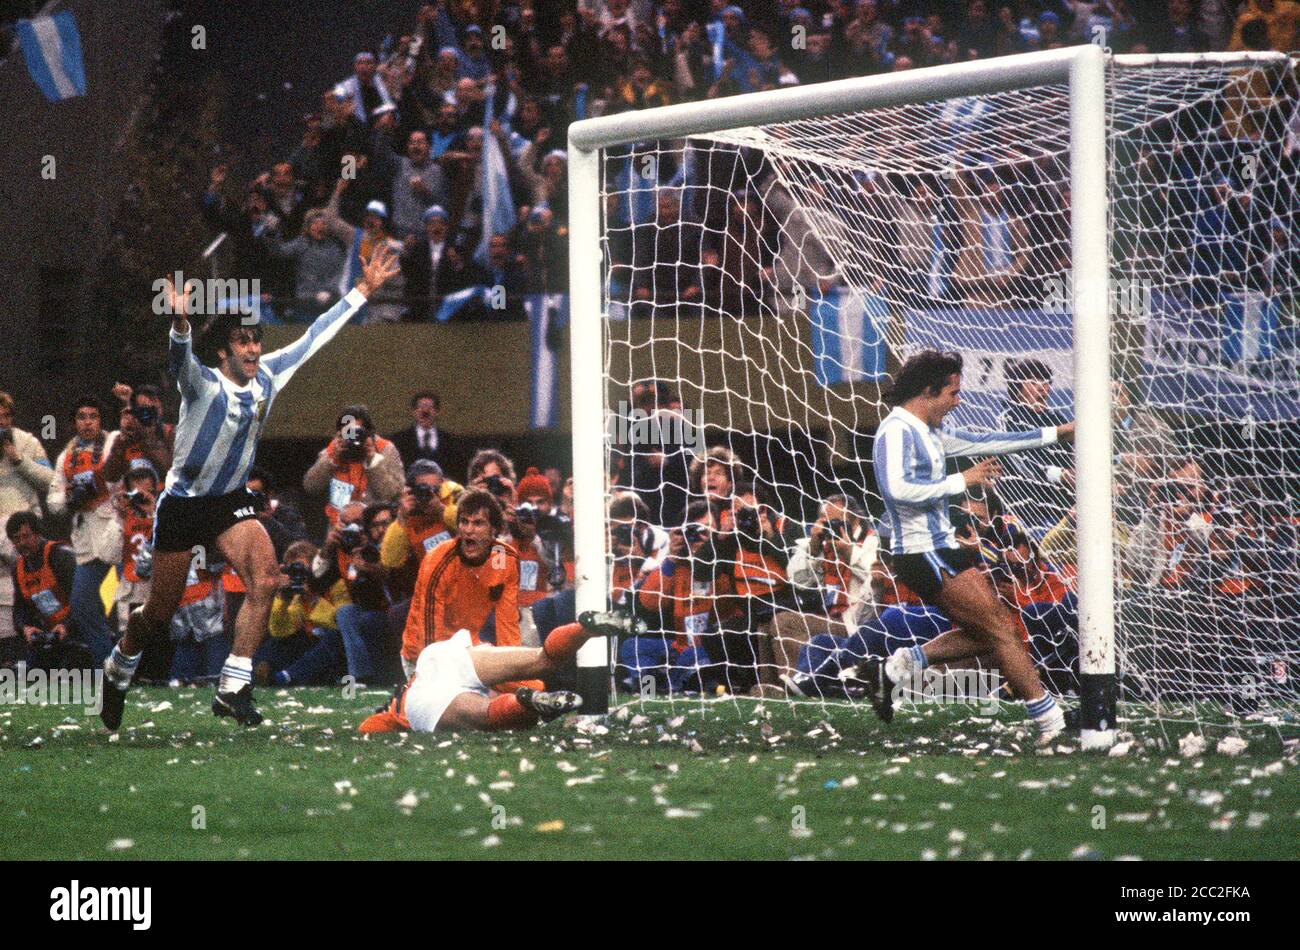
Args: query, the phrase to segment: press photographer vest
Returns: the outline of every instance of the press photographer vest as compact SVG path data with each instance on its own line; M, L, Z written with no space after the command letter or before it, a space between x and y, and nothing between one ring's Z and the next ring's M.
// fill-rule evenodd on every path
M736 582L737 594L744 596L759 596L776 592L784 588L787 582L785 570L778 562L769 556L749 551L738 545L736 562L733 568L733 575ZM779 535L784 527L784 518L778 518L773 530Z
M353 500L360 500L365 494L368 483L368 475L365 461L348 462L341 465L335 460L332 442L326 451L330 458L338 466L330 480L328 490L328 500L324 508L331 525L336 525L340 510ZM375 436L376 455L382 454L392 447L392 443L383 437Z
M822 565L823 604L829 615L836 619L843 615L848 605L848 590L852 573L847 566L834 557L828 558L823 557Z
M532 546L512 541L519 555L520 576L518 600L519 607L530 607L549 594L548 572L537 551Z
M154 521L153 517L142 517L133 510L129 510L123 517L123 542L122 563L124 580L135 583L140 581L134 557L139 552L143 544L152 537Z
M79 448L75 439L70 444L64 457L63 474L69 489L78 479L91 482L95 489L92 507L96 507L108 499L109 493L101 472L105 461L104 452L106 437L102 431L92 448Z
M70 611L70 601L69 592L61 587L53 570L50 559L52 551L59 546L55 541L46 541L41 553L42 563L36 570L28 570L25 556L18 559L15 570L15 577L20 592L40 613L48 629L66 620Z
M136 459L144 459L148 460L153 464L142 448L136 444L131 444L126 447L123 452L123 457L126 462L129 471L130 463ZM172 441L172 434L174 431L174 426L170 424L164 424L162 437L165 445ZM160 473L165 476L166 472Z

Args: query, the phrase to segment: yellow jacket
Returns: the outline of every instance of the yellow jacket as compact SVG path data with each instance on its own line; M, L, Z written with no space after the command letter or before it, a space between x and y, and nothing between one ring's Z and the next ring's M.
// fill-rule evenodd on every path
M281 638L288 637L300 632L309 632L316 627L335 628L335 614L338 608L351 602L346 583L343 579L338 579L325 595L319 597L309 594L296 594L288 600L278 596L274 598L269 619L269 632L272 637Z

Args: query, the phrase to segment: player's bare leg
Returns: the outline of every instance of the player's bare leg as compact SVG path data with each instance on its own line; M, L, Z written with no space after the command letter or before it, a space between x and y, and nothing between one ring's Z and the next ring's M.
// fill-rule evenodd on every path
M219 716L232 716L243 725L259 725L263 718L252 705L252 658L265 636L272 603L280 582L280 571L271 540L262 524L254 519L234 524L218 537L217 543L223 559L233 567L246 588L247 593L236 617L234 644L222 670L212 710Z
M153 570L149 596L145 604L134 609L129 616L125 632L104 663L104 683L100 718L108 729L115 730L120 726L127 692L144 649L150 643L159 641L168 634L171 620L177 610L184 591L192 557L189 551L174 552L155 552L153 559Z

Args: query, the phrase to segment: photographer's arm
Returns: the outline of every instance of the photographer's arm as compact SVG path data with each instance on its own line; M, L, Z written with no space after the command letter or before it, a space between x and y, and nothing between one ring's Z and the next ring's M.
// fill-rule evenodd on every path
M367 472L367 492L374 502L395 503L400 496L404 485L404 473L399 452L394 444L389 443L382 453L376 453L373 466Z
M317 459L303 476L303 490L312 496L320 496L325 495L328 489L330 480L338 467L331 456L327 447L320 452Z
M63 515L67 510L67 483L64 473L64 464L67 451L66 449L57 456L46 502L47 511L52 515Z

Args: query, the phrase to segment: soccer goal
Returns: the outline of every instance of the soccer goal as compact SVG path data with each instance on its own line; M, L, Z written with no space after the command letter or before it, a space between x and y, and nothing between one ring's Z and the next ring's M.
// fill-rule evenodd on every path
M681 523L684 507L709 493L703 454L692 471L667 444L615 444L610 435L656 379L660 402L678 400L709 446L730 449L730 487L750 483L771 520L809 526L827 499L845 494L879 516L869 437L887 410L881 391L903 358L925 347L959 351L965 358L960 424L1000 430L1024 415L1078 420L1073 455L1008 462L996 496L968 507L1011 544L1013 523L1031 544L1032 570L986 541L985 557L1019 605L1027 643L1052 690L1078 697L1085 746L1107 747L1125 718L1206 725L1260 723L1294 733L1300 636L1296 543L1300 391L1297 345L1300 119L1294 60L1280 53L1115 56L1087 45L613 115L570 126L573 447L578 610L604 608L613 563L605 510L613 493L633 487L652 508L650 521ZM669 692L762 692L798 651L770 647L779 629L760 611L752 658L727 651L704 658L712 677L672 675L659 680ZM772 595L772 613L807 613L809 632L823 629L815 603L834 604L839 584L821 561L802 588ZM607 709L616 645L593 640L579 657L582 688L592 711ZM1038 595L1044 567L1065 582Z

